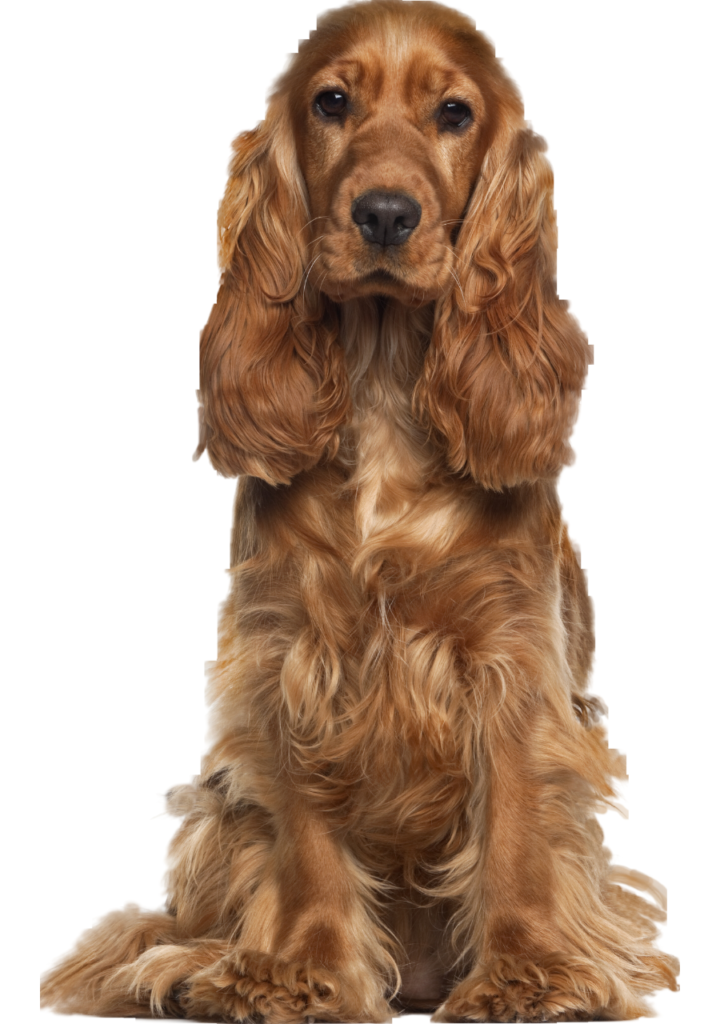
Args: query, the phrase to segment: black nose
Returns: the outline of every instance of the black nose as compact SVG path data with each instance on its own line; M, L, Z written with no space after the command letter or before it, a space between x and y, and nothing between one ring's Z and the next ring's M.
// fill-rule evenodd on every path
M421 219L421 207L416 201L406 194L395 192L369 191L354 201L351 210L353 221L357 224L364 239L384 246L404 244Z

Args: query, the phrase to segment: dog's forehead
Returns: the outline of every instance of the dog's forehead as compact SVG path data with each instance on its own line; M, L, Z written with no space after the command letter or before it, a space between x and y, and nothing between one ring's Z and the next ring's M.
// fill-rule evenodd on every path
M419 31L409 31L407 26L396 26L383 33L378 32L360 41L352 40L314 73L308 84L308 91L312 93L325 87L342 87L352 94L360 90L367 99L379 100L385 96L412 102L425 95L435 97L455 91L466 94L477 90L476 75L472 74L472 62L466 57L459 58L440 43L435 34Z

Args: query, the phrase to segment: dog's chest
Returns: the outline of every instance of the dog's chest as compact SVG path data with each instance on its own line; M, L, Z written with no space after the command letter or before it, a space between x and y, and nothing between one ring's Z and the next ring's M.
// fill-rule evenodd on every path
M400 521L407 518L426 486L422 446L411 424L405 395L383 395L377 403L362 403L356 407L353 421L354 463L351 485L354 495L354 512L358 541L361 546L398 527Z

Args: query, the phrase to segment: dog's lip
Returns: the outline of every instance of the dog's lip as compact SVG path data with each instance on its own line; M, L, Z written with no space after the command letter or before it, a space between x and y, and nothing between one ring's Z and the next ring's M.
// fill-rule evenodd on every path
M378 268L370 272L364 276L364 280L371 281L386 281L396 283L402 283L399 278L382 268Z

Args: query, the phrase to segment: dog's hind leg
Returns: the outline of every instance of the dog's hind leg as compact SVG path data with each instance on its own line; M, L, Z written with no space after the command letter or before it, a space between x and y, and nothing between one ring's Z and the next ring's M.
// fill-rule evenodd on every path
M177 1000L178 990L185 978L210 964L224 954L228 945L220 940L202 940L186 943L178 943L176 921L171 914L163 912L146 912L132 906L109 914L96 926L82 936L74 952L44 978L41 988L41 1004L60 1012L115 1016L182 1016Z
M43 979L41 1002L61 1012L122 1016L184 1016L179 1001L190 977L221 959L234 945L230 941L242 911L244 899L256 883L257 867L264 860L269 843L266 815L255 806L226 807L222 791L212 779L202 784L180 787L169 795L169 810L186 817L171 845L167 911L146 912L132 906L108 915L81 938L76 949Z

